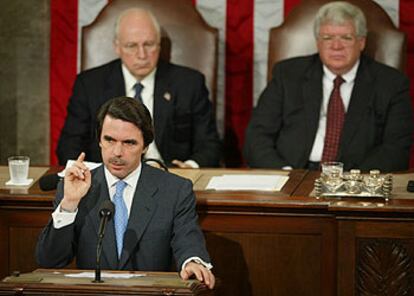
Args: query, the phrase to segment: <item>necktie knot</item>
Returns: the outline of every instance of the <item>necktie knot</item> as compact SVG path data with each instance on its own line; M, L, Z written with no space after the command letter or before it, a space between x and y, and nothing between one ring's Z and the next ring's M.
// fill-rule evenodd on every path
M140 82L137 82L134 86L135 91L135 95L134 97L140 101L141 103L142 101L142 99L141 94L144 87Z
M334 88L339 88L344 81L345 83L345 81L341 76L337 76L334 80Z
M118 196L122 196L124 190L127 184L125 181L121 180L119 180L116 184L116 190L115 195Z

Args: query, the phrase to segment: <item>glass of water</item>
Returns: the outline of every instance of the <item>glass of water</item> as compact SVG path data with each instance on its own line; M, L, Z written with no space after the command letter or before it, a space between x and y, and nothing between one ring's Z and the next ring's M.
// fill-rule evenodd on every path
M13 184L23 184L27 182L29 171L30 158L27 156L12 156L8 158L8 165L9 169L10 179Z

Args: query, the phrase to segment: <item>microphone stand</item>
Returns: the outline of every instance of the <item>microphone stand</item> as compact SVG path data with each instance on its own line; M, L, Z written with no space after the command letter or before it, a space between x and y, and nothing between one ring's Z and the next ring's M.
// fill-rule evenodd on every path
M106 204L104 204L100 212L101 218L101 223L99 228L98 239L97 247L96 252L96 262L95 275L95 279L91 282L96 283L101 283L105 282L101 279L101 272L100 259L102 251L103 240L105 232L105 227L107 222L110 218L114 210L113 205L109 200L109 204L110 202L109 208L104 206L109 206Z
M93 282L96 283L102 283L105 281L101 280L101 273L100 260L102 249L103 239L104 235L102 234L101 234L98 239L97 249L96 252L97 256L96 259L95 278ZM105 215L104 217L106 217Z

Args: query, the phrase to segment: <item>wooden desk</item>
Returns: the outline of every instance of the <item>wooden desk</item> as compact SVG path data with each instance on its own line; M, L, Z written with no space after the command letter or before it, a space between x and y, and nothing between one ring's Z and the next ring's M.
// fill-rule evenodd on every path
M214 272L223 282L217 295L357 295L384 295L373 280L377 279L385 288L396 287L414 296L410 280L414 279L414 201L407 192L385 204L381 200L335 199L316 199L310 195L316 174L305 171L293 171L289 181L280 192L220 192L196 190L198 211L201 225L206 237L208 249L213 260ZM27 272L37 268L33 257L34 247L40 230L49 218L52 207L53 193L36 193L36 183L27 194L14 194L0 191L0 235L6 239L0 241L0 256L3 261L0 267L1 276L5 276L14 270ZM212 170L201 170L205 175L210 175ZM394 286L388 282L392 279L399 285ZM240 173L239 169L223 171ZM196 185L201 176L194 176ZM388 295L401 295L390 291Z
M49 219L52 207L52 202L54 198L55 192L44 192L40 190L38 180L30 188L22 187L14 187L6 188L1 185L0 190L0 278L7 276L13 271L18 270L22 272L28 272L33 270L38 267L35 263L34 252L38 236L41 230L47 223ZM55 167L52 171L56 171Z
M205 191L197 192L198 209L201 225L206 237L207 245L215 267L214 271L222 280L223 286L221 292L226 295L335 295L335 248L335 226L333 215L327 211L327 205L305 196L293 196L294 191L297 190L307 173L306 171L292 171L289 181L279 193L253 192L211 192Z
M327 212L334 214L336 228L336 259L337 295L414 295L414 194L406 191L407 180L414 179L414 173L405 174L394 174L394 186L392 199L387 202L381 199L322 199L318 202L327 202ZM310 172L293 194L300 196L310 196L315 178L320 175L316 172Z
M136 272L117 272L111 271L106 273L113 275L119 274L138 275L139 277L128 278L124 279L116 278L105 278L103 283L93 283L91 278L83 277L68 277L68 275L74 275L79 273L79 270L56 270L40 269L33 272L5 278L0 284L0 295L57 295L61 296L72 295L207 295L213 295L213 291L209 290L205 285L195 280L183 281L180 279L177 273L157 272L146 273Z

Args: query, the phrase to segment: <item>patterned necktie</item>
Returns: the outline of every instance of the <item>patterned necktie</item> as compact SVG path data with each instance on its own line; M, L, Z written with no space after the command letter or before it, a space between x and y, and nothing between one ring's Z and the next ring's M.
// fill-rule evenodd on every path
M340 94L340 86L344 81L341 76L337 76L334 81L334 87L331 94L328 105L327 118L326 130L322 158L321 162L332 161L337 160L337 156L341 134L345 118L345 110L344 106L343 101Z
M142 99L141 94L144 87L140 82L137 82L134 86L135 91L135 95L134 98L135 98L141 102L142 104Z
M128 212L123 196L123 192L127 184L125 181L119 180L116 184L116 191L114 196L113 201L115 205L115 213L114 217L115 229L117 247L118 257L119 259L121 256L123 245L123 240L128 221Z

